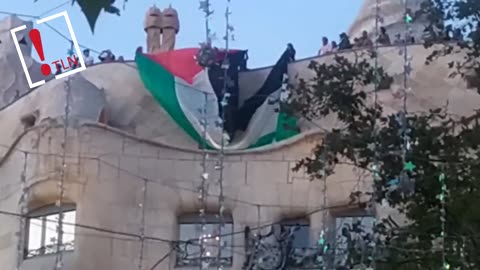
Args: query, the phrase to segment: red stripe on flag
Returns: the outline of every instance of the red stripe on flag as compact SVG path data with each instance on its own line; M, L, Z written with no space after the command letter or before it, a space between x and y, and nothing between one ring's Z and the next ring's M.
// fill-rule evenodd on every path
M195 56L199 52L199 48L186 48L172 51L165 52L153 54L146 54L150 59L157 63L161 65L166 69L173 75L182 79L191 84L193 83L193 78L204 69L196 63ZM222 60L225 54L225 50L219 50L217 56L218 61ZM229 50L228 53L235 53L241 50Z

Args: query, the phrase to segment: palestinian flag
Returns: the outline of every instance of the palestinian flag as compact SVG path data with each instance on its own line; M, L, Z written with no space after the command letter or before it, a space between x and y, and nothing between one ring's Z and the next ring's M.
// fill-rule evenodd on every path
M218 65L208 69L204 69L197 64L194 57L200 49L190 48L155 54L145 54L137 52L136 61L140 76L146 88L176 123L191 137L201 145L206 145L210 148L216 149L220 148L222 136L222 129L220 116L223 82L223 72L220 72L221 67ZM231 94L225 126L231 137L238 130L243 131L224 147L228 150L238 150L266 145L292 136L297 133L291 126L296 124L294 119L278 112L279 104L271 101L280 98L283 75L287 64L286 60L281 63L285 68L274 68L262 87L242 107L238 108L238 94L241 89L242 82L238 81L239 67L245 64L241 61L246 51L233 50L226 52L219 52L217 57L220 64L227 53L230 63L230 68L228 72L230 81L227 92ZM277 76L271 75L275 71L283 74ZM279 83L272 83L279 79ZM290 128L285 125L289 122ZM207 129L203 130L206 123Z

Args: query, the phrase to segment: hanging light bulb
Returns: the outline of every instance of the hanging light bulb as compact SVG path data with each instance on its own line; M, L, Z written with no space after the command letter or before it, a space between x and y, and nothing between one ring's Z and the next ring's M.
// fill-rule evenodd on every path
M222 98L221 105L223 107L229 106L228 105L228 101L224 98L223 100Z
M218 171L223 169L223 166L220 161L217 161L214 167L215 170Z

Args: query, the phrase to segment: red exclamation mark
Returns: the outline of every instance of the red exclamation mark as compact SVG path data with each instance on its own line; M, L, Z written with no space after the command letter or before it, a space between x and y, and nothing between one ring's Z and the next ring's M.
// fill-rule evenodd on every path
M29 33L29 36L39 56L41 61L45 61L45 59L42 42L41 36L39 30L35 29L31 29ZM46 64L42 64L41 67L41 71L44 76L47 76L51 74L51 69L50 65Z

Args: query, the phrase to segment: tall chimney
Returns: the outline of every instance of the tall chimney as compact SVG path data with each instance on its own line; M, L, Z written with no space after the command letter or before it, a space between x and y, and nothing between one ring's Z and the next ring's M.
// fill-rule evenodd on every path
M180 29L180 25L177 11L170 6L162 11L163 16L162 25L162 38L161 51L163 52L170 51L175 49L176 36Z
M153 6L147 11L144 23L144 29L147 35L147 41L146 39L147 47L147 53L153 53L160 52L161 44L162 22L162 14L160 10L155 6Z

